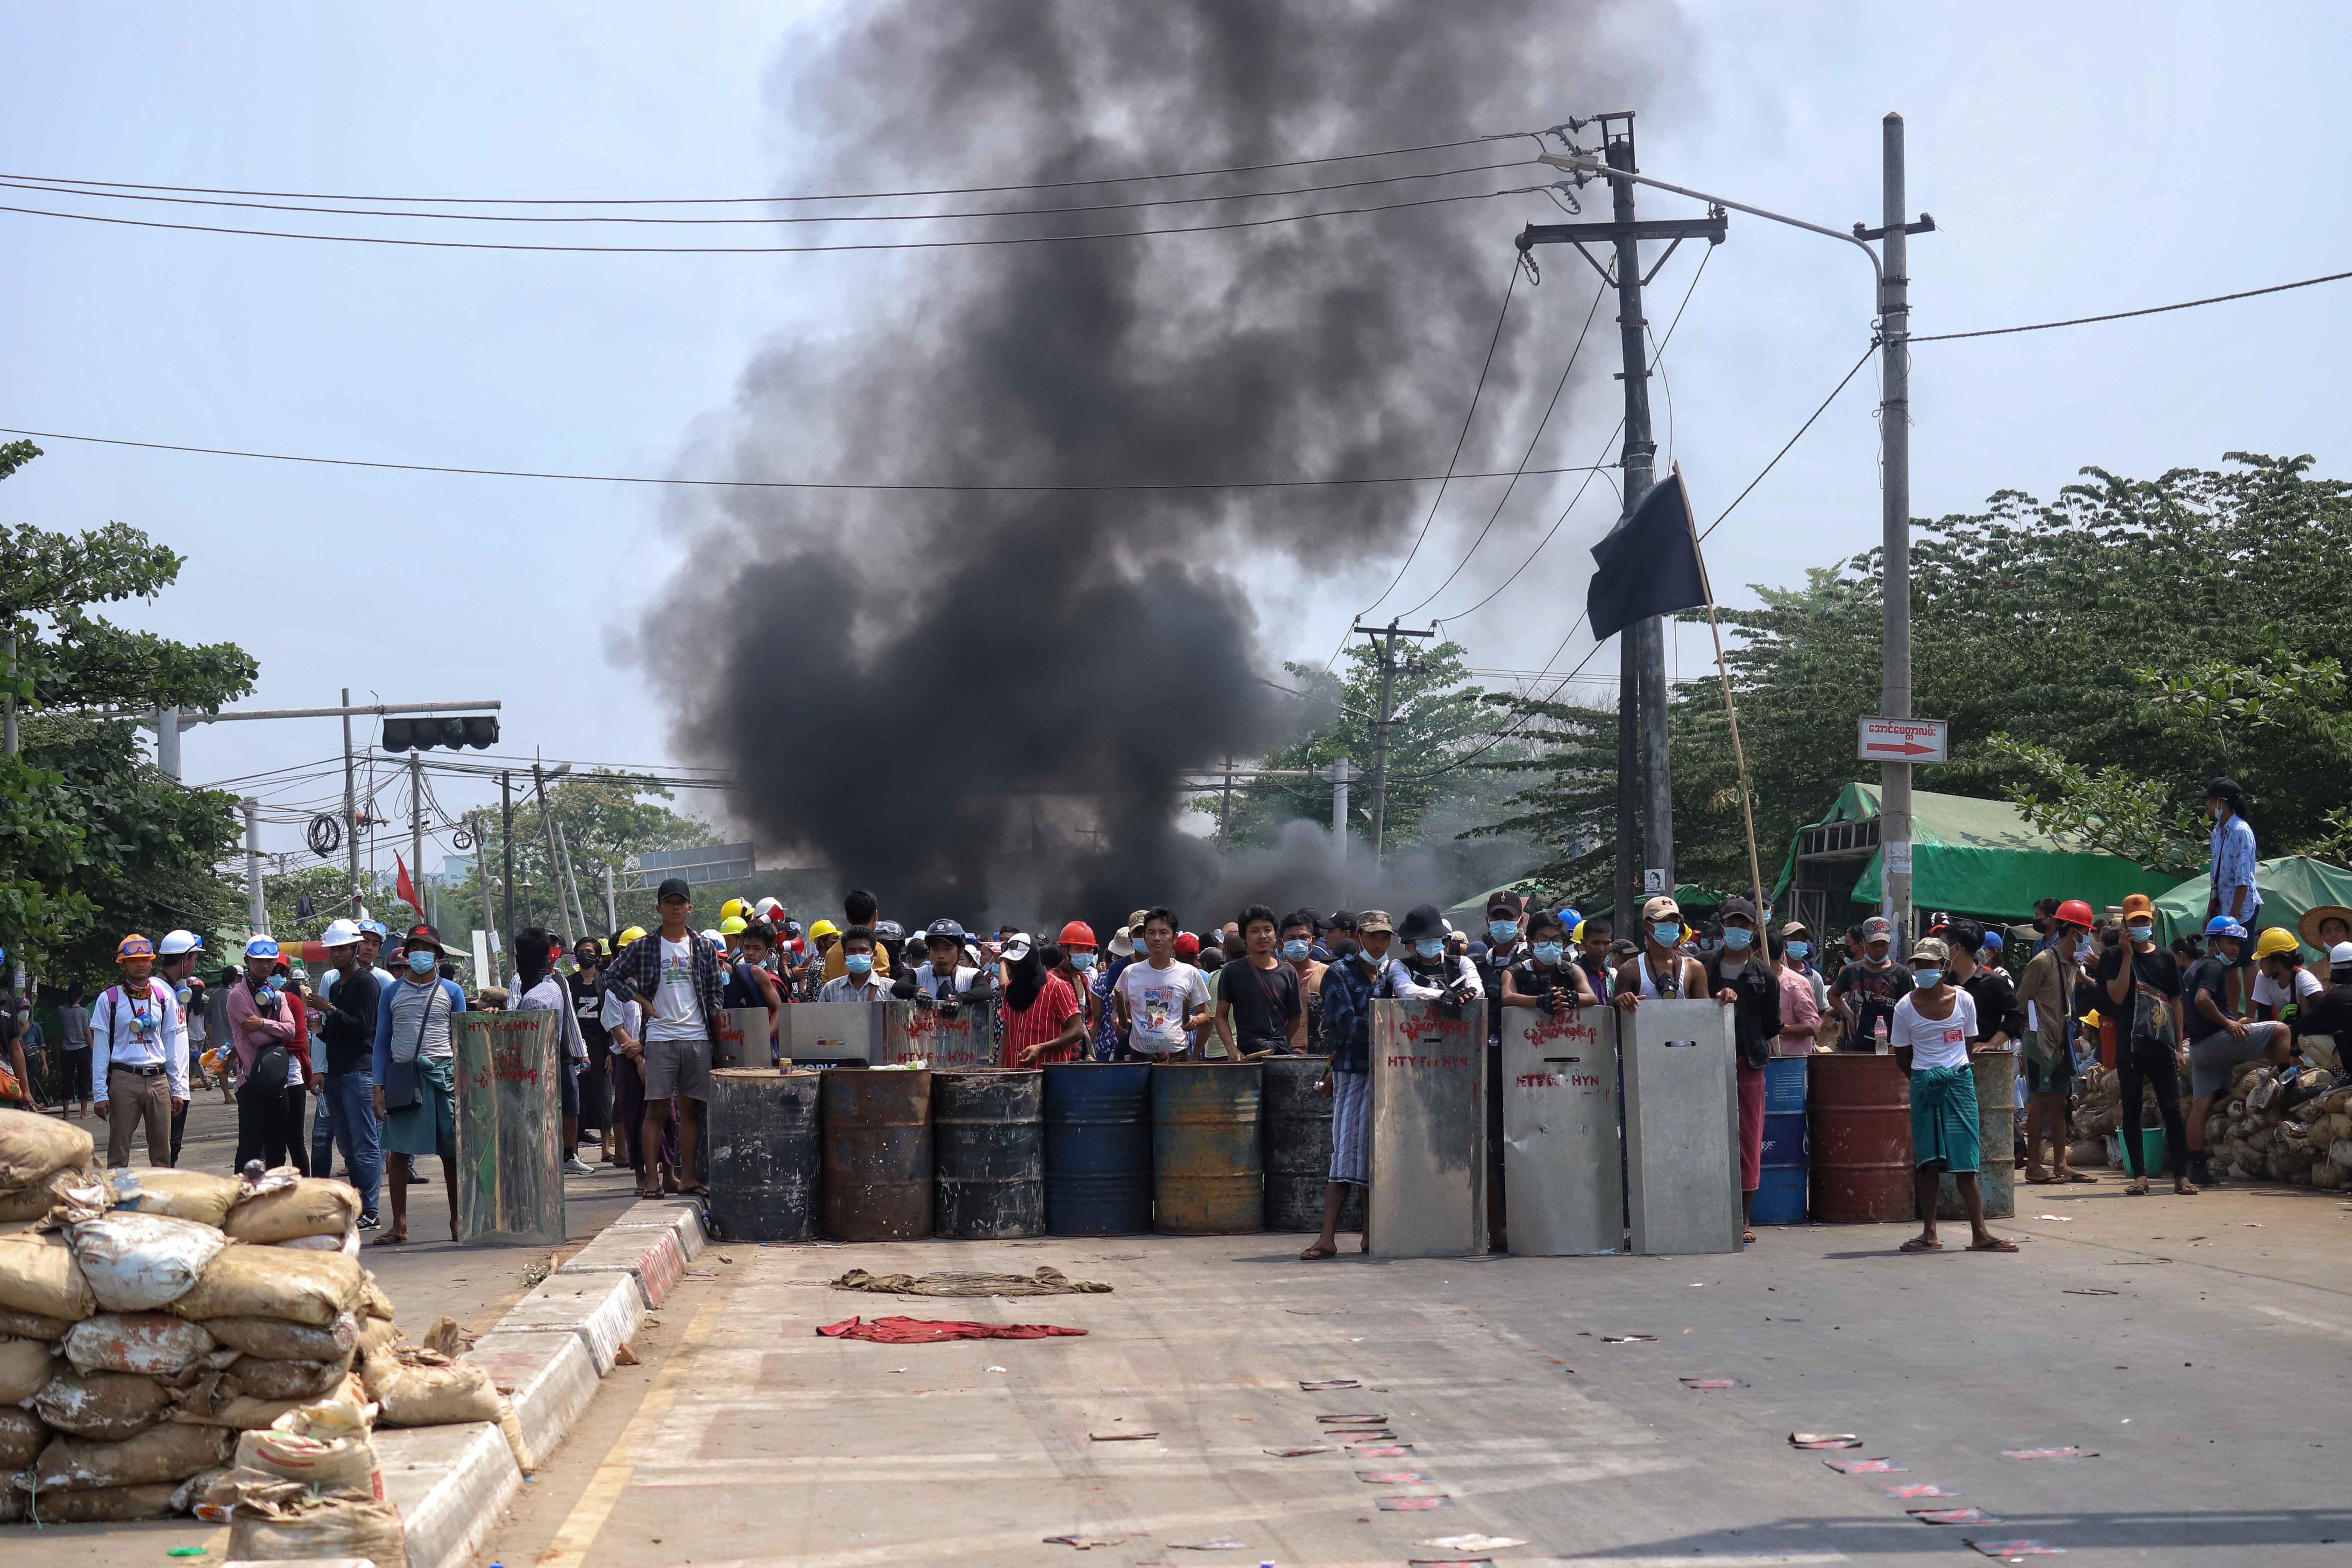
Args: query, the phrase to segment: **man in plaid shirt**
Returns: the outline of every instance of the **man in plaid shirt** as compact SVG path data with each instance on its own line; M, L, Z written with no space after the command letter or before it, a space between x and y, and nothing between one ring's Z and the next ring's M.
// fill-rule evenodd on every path
M651 1169L674 1100L677 1100L679 1132L677 1176L682 1190L696 1196L708 1194L697 1173L701 1103L709 1098L712 1051L722 1005L723 982L720 949L698 937L689 926L690 888L685 879L670 878L656 891L661 928L632 943L614 958L606 973L610 985L635 996L644 1007L645 1026L635 1047L619 1047L641 1062L646 1099L636 1191L641 1197L661 1196L658 1173Z

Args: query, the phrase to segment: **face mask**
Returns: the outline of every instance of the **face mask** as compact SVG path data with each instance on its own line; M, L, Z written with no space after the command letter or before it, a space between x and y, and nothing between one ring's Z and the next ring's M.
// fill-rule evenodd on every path
M1915 985L1922 989L1934 987L1941 984L1943 977L1943 971L1937 968L1921 968L1914 971Z
M2151 940L2153 933L2153 924L2132 923L2126 927L2127 932L2132 940L2136 942Z
M1507 943L1516 939L1517 932L1517 922L1508 921L1496 920L1488 921L1488 929L1491 940L1497 943Z
M1088 971L1093 967L1097 960L1097 955L1090 952L1078 952L1069 954L1069 961L1073 968L1081 972Z
M1727 927L1723 934L1723 944L1726 949L1735 952L1744 951L1751 945L1753 939L1753 932L1745 929Z
M1442 939L1432 940L1424 939L1416 942L1414 945L1416 952L1424 960L1435 960L1444 953L1444 944Z
M428 950L413 952L407 955L406 963L412 973L422 976L432 973L436 967L437 955Z
M850 974L864 976L871 971L873 961L871 955L866 953L854 953L845 955L844 962L845 968Z
M1310 956L1311 943L1302 940L1293 940L1282 943L1281 953L1285 959L1296 962L1307 960Z
M1790 941L1786 945L1786 951L1790 957L1801 962L1809 956L1811 950L1811 943L1801 941Z
M1539 942L1533 944L1532 953L1538 963L1556 967L1561 962L1564 951L1562 943L1555 942Z
M1653 925L1652 931L1654 940L1659 945L1672 947L1680 941L1682 928L1676 922L1660 922Z

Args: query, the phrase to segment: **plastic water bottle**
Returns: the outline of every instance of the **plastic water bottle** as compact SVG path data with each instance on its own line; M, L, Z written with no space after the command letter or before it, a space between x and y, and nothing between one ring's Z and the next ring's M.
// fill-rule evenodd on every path
M1874 1019L1873 1029L1874 1050L1875 1054L1885 1055L1889 1049L1888 1019L1883 1015Z

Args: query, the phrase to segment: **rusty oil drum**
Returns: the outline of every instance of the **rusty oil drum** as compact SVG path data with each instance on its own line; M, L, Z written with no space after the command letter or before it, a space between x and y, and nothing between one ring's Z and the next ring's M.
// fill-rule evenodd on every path
M712 1071L706 1134L710 1154L709 1216L719 1234L730 1240L803 1242L817 1239L823 1159L820 1134L821 1076L813 1072L780 1073L773 1069L721 1068Z
M1164 1235L1213 1235L1259 1232L1265 1228L1264 1169L1261 1141L1262 1069L1257 1063L1188 1062L1152 1065L1152 1147L1155 1204L1154 1230Z
M1995 1050L1971 1056L1971 1068L1978 1102L1980 1149L1979 1186L1986 1218L2012 1218L2015 1212L2015 1098L2019 1055L2013 1050ZM1939 1175L1937 1215L1939 1221L1965 1221L1968 1217L1953 1176L1948 1173Z
M1811 1218L1821 1223L1894 1223L1912 1220L1916 1212L1909 1123L1908 1080L1891 1055L1857 1052L1818 1053L1808 1058L1807 1110L1810 1137Z
M932 1140L930 1122L931 1075L928 1070L836 1068L822 1073L824 1226L826 1237L836 1241L868 1242L919 1239L930 1234L933 1217Z
M1009 1239L1039 1236L1045 1229L1043 1071L1033 1069L956 1069L933 1072L931 1109L937 1235L964 1239Z
M1333 1100L1316 1088L1328 1071L1329 1057L1273 1057L1260 1064L1263 1074L1263 1153L1265 1228L1273 1232L1319 1233L1331 1162ZM1351 1232L1362 1229L1363 1188L1349 1186L1339 1228Z

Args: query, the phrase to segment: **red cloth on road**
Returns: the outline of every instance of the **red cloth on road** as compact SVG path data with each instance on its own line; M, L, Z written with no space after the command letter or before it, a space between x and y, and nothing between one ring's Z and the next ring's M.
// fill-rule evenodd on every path
M928 1343L982 1339L1028 1340L1087 1334L1084 1329L1036 1324L999 1324L966 1321L926 1320L895 1316L868 1321L855 1317L835 1324L817 1327L816 1332L822 1336L861 1340L889 1343Z

